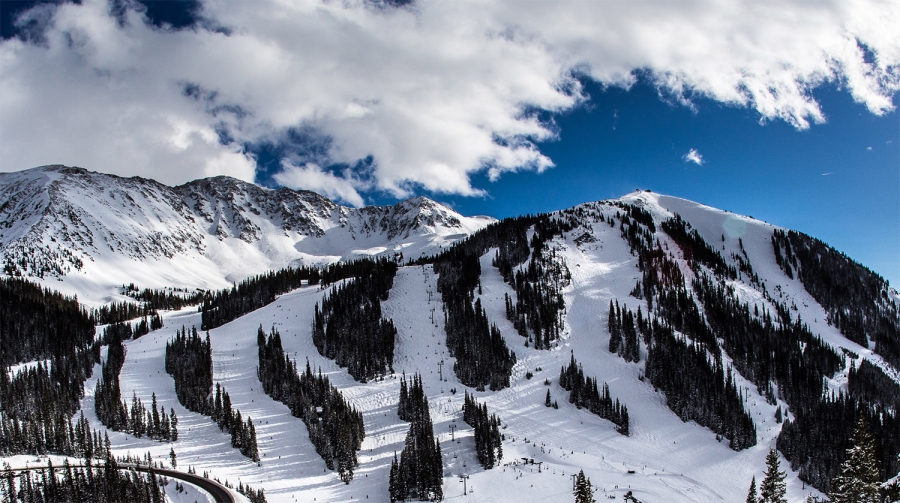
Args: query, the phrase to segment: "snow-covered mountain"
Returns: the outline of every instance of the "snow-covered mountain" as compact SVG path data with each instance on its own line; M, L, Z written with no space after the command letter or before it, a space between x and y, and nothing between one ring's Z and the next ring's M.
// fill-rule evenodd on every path
M141 178L127 179L58 166L0 175L0 244L8 272L44 276L44 283L95 300L116 285L218 287L260 271L292 264L321 264L368 255L426 256L457 241L461 254L475 253L465 270L479 272L466 301L478 306L515 356L507 386L477 390L455 371L460 363L446 335L454 321L444 301L448 283L439 290L439 262L399 267L380 313L398 329L393 349L393 373L361 383L315 347L310 329L329 290L306 285L278 296L274 302L210 330L214 381L229 390L232 404L255 423L261 461L257 465L240 454L213 421L182 406L165 369L165 347L180 327L202 326L196 307L163 313L164 327L129 342L120 376L122 396L153 400L178 413L180 439L163 443L104 428L95 415L94 389L101 373L96 364L80 406L92 426L108 433L116 455L150 452L161 461L177 451L179 466L264 489L269 502L388 500L388 477L393 457L403 449L410 424L397 418L401 374L420 374L442 453L444 499L463 502L572 501L572 476L583 470L593 483L596 501L685 502L744 502L751 479L762 480L767 452L778 445L790 503L823 494L800 479L822 481L814 456L834 455L834 450L810 450L808 431L842 418L827 393L844 393L877 412L887 433L898 422L898 293L871 272L811 240L792 242L774 225L670 196L640 190L615 200L591 202L535 218L489 226L491 218L464 217L426 198L416 198L388 207L350 209L309 192L267 189L220 176L172 188ZM257 328L279 330L285 354L302 369L306 362L322 371L364 418L365 434L353 480L347 485L325 464L308 438L306 426L283 404L260 391ZM692 367L710 365L734 380L731 393L752 423L754 443L735 449L734 426L683 418L674 410L687 401L690 414L700 409L689 397L667 394L666 384L648 370L651 350L666 334L636 335L632 353L612 350L611 305L674 325L674 337L702 349L702 361L676 361L687 377ZM616 424L577 404L560 381L560 370L575 357L584 375L608 386L610 395L627 406L631 431L621 435ZM498 466L486 470L477 461L473 428L461 419L465 390L502 419L503 454ZM559 330L539 349L530 320L524 329L514 315L524 292L540 291ZM834 354L823 373L811 363L824 353ZM872 369L867 381L854 376L864 364ZM822 289L831 279L840 282L840 291ZM686 321L694 308L701 328ZM15 456L7 461L24 463L34 456ZM797 404L814 404L822 409L802 410ZM883 444L895 450L897 434ZM530 263L541 268L528 280ZM781 435L792 422L795 436ZM813 376L808 388L799 376ZM738 335L753 341L742 347ZM837 446L847 439L827 438ZM678 305L677 313L660 304Z
M220 288L251 275L291 265L318 265L365 256L404 254L405 259L431 254L494 221L488 217L464 217L449 208L422 196L392 206L355 208L341 206L313 192L284 189L272 190L224 176L198 180L174 188L140 177L124 178L56 164L13 173L0 173L0 258L4 274L37 277L68 293L79 293L83 301L104 301L116 287L133 282L143 288L169 287Z

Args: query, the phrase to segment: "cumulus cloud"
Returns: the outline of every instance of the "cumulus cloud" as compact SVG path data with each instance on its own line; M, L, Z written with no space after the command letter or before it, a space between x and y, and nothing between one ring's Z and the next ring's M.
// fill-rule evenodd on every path
M363 206L364 201L357 189L367 187L364 183L353 179L351 174L347 172L342 176L338 176L333 173L323 170L320 166L310 163L301 166L297 166L290 163L284 163L282 171L274 175L276 182L283 186L298 189L311 190L327 197L343 201L358 207Z
M783 120L802 130L826 118L810 91L825 82L837 83L876 115L892 109L892 96L900 87L900 41L894 31L900 23L900 3L875 0L794 1L582 2L522 2L515 0L421 0L405 8L387 8L362 0L261 0L257 2L200 1L200 23L188 30L153 28L139 10L129 7L115 15L106 0L83 0L81 4L45 5L28 13L28 40L12 39L0 42L0 170L11 171L48 163L65 163L127 175L139 174L176 184L217 171L252 180L254 160L247 145L280 144L295 131L313 131L320 149L310 154L299 147L287 153L281 178L300 187L326 189L347 201L361 201L360 190L382 190L399 197L423 188L440 193L479 195L470 175L483 170L492 180L519 170L545 170L554 164L534 143L556 137L556 128L539 118L572 109L586 101L579 79L589 78L609 86L631 86L638 71L650 77L664 98L688 106L698 96L755 110L761 121ZM361 159L370 159L365 187L355 174L336 175L317 166L338 164L357 166Z
M691 148L687 153L682 156L683 160L686 162L692 162L698 165L702 165L704 161L701 154L695 149Z

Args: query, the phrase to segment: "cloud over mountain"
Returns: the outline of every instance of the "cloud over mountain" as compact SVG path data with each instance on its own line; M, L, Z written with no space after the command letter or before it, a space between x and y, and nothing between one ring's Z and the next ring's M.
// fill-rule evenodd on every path
M0 170L9 171L60 161L124 175L143 174L171 184L220 173L252 181L256 172L255 145L279 145L283 172L274 179L293 187L317 189L356 205L363 203L362 191L380 190L402 197L421 187L437 193L479 195L469 178L482 170L492 179L520 170L544 170L554 165L534 144L558 134L548 117L583 104L582 78L627 88L641 73L654 82L665 99L688 105L697 96L756 110L761 121L783 120L801 129L826 119L811 91L822 83L836 83L876 115L892 109L892 97L900 87L900 42L893 29L900 24L898 3L861 0L834 2L573 2L569 3L465 0L449 2L424 0L398 8L363 0L323 1L202 2L195 25L179 30L152 26L138 5L114 8L104 0L84 0L81 5L40 6L25 13L17 21L24 36L0 42Z

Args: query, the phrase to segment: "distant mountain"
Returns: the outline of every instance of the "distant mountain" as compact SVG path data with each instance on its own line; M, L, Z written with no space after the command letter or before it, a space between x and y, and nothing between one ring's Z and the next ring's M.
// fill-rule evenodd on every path
M79 283L81 290L92 284L100 294L108 287L134 282L141 286L220 287L253 274L290 265L317 265L364 256L403 254L405 259L433 253L494 221L488 217L464 217L450 208L424 197L409 199L392 206L353 208L341 206L316 193L282 188L275 190L223 176L200 179L173 188L141 177L124 178L56 164L13 173L0 173L0 261L3 273Z

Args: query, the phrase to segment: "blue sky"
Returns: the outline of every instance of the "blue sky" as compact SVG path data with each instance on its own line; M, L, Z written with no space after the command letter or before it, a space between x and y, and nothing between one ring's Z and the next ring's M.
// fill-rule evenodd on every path
M730 9L709 0L670 3L578 2L569 3L465 0L397 2L387 0L218 2L198 0L133 3L121 1L43 2L3 0L0 9L0 171L11 171L58 162L126 176L139 175L174 184L221 173L266 185L310 189L347 204L388 204L419 193L452 205L462 213L503 217L565 208L586 201L617 197L640 187L752 216L818 237L900 286L900 118L896 109L900 78L900 43L892 20L900 19L898 4L851 0L835 4L777 1L737 2Z
M508 175L495 182L476 176L475 185L489 190L489 197L434 197L450 202L464 214L486 214L500 218L531 212L550 211L597 199L614 198L638 188L681 197L756 218L815 236L886 277L896 288L900 283L900 120L896 111L876 117L842 91L830 86L815 91L828 121L801 132L780 120L760 124L758 113L701 99L695 102L696 110L663 102L654 88L644 83L627 90L590 87L591 105L554 118L560 129L559 140L540 144L541 150L554 160L557 166L540 174L531 172ZM683 156L693 148L702 155L703 165L685 161Z

